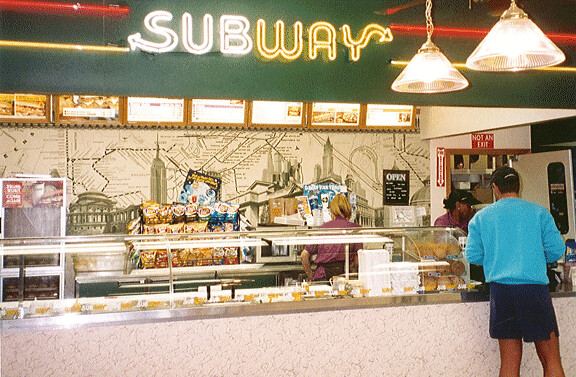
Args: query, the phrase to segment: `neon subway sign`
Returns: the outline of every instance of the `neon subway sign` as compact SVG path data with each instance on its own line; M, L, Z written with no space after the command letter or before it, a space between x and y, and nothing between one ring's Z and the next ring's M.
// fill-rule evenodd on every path
M304 52L304 38L303 25L299 20L292 25L292 39L287 44L286 27L282 20L278 20L274 25L274 43L269 47L267 40L267 22L262 19L257 20L255 42L250 35L250 22L245 16L231 15L222 15L219 20L219 52L228 55L246 55L253 51L255 46L258 53L262 58L270 60L282 58L291 61L300 57ZM156 36L157 42L147 40L139 33L132 34L127 38L131 51L139 49L146 52L159 54L174 51L180 44L189 53L195 55L203 55L213 51L214 47L214 20L211 14L205 14L202 23L202 40L199 44L195 42L192 23L193 19L189 13L182 14L181 38L176 31L170 27L173 16L170 12L159 10L149 13L144 19L144 27L147 32ZM337 58L337 48L338 32L332 24L322 21L311 24L307 31L307 56L312 60L316 59L320 52L325 52L327 58L332 61ZM372 37L376 37L379 43L389 42L393 40L391 29L372 23L365 26L356 36L352 36L351 26L345 24L340 29L342 43L348 48L350 59L357 62L360 58L361 52L369 43Z

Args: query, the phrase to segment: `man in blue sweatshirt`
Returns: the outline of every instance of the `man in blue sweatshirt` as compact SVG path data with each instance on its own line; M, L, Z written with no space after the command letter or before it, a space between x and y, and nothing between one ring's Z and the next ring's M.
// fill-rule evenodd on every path
M469 224L466 251L466 258L470 263L483 265L486 281L490 286L490 337L498 339L501 359L500 377L519 376L522 354L522 340L535 343L537 353L544 369L544 376L564 376L560 355L557 323L548 287L549 282L546 271L546 263L556 261L564 255L566 247L552 216L546 208L519 198L520 179L516 169L504 165L492 173L492 184L496 202L476 213Z

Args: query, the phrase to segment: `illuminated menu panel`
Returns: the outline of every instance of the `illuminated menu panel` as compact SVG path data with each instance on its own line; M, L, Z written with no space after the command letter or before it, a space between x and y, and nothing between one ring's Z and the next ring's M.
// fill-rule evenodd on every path
M303 102L291 102L269 101L253 101L252 106L251 124L270 125L302 125L304 117L303 118L304 106Z
M313 103L312 107L311 122L311 126L332 126L337 127L358 126L360 119L360 104L328 103Z
M205 99L192 99L192 123L206 123L229 124L243 124L245 121L246 105L246 101L242 100L227 100Z
M129 123L138 122L154 122L177 123L184 123L184 99L154 98L156 97L128 97L127 120Z
M119 116L120 98L116 96L79 95L78 95L62 95L58 97L58 121L72 122L99 121L104 121L119 122Z
M30 94L0 94L0 117L14 119L46 119L47 115L47 107L50 96Z
M396 105L367 104L366 121L366 127L397 127L408 128L414 126L414 106Z

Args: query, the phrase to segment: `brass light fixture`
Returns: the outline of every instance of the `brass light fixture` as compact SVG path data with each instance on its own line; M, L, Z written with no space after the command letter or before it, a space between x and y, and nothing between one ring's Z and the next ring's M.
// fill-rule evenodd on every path
M398 92L411 93L425 93L429 94L455 91L465 89L469 84L465 77L457 70L452 66L450 62L434 43L432 43L431 38L433 31L433 26L431 14L432 4L432 0L426 0L426 9L425 13L426 19L427 40L418 51L418 52L392 84L391 89Z
M535 23L530 20L525 12L516 5L515 0L512 0L509 9L502 14L500 19L466 61L467 68L480 71L511 72L554 66L562 63L565 59L565 55L538 27Z

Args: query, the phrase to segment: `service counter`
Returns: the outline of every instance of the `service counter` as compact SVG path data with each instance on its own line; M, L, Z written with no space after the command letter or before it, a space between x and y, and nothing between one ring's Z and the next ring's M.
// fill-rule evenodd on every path
M305 375L336 376L415 375L419 376L496 375L499 364L497 342L488 337L488 299L468 277L468 266L459 277L467 284L426 286L430 277L447 278L460 273L461 254L451 255L445 252L462 243L452 228L425 228L395 230L359 228L355 230L337 230L328 236L315 230L284 233L259 233L212 236L208 240L199 236L174 239L143 237L136 239L121 238L123 249L112 239L89 240L81 238L43 241L49 248L41 249L30 240L4 241L3 253L54 252L54 246L63 247L63 253L95 255L105 251L132 250L137 243L143 249L159 247L159 241L170 251L197 244L243 242L246 247L256 247L263 239L286 245L301 245L313 241L355 243L363 236L363 248L375 253L371 269L361 262L358 273L347 272L343 286L322 282L311 284L295 280L281 286L247 287L242 285L261 270L277 272L290 265L298 272L297 263L265 264L190 267L193 273L176 268L147 271L133 267L118 272L78 274L76 283L112 281L161 287L166 291L147 291L116 296L64 297L53 300L29 300L2 303L1 338L1 375L17 376L64 375L68 376L105 375L238 376ZM576 298L574 292L553 293L560 330L561 350L566 371L576 371ZM540 366L533 347L525 347L522 373L527 376L540 375ZM180 291L178 282L197 279L201 284ZM415 287L409 278L415 270L419 284ZM379 259L383 250L389 253L385 264ZM162 283L147 280L152 276L164 278ZM374 272L391 278L375 279ZM219 276L212 276L213 269L220 270ZM440 243L442 251L434 250Z
M144 376L160 375L183 376L195 375L210 376L302 376L307 375L330 376L376 376L383 375L406 376L433 376L496 375L499 364L497 342L488 337L488 301L462 301L466 296L455 293L397 297L319 299L297 302L283 302L263 304L211 305L188 309L174 309L113 314L79 314L48 318L29 318L2 322L1 350L2 354L2 375L13 376L64 375L68 376L107 375ZM559 322L561 349L565 370L569 373L576 370L576 300L574 294L564 293L553 298ZM522 376L537 376L541 374L539 362L533 347L525 347L522 369Z

